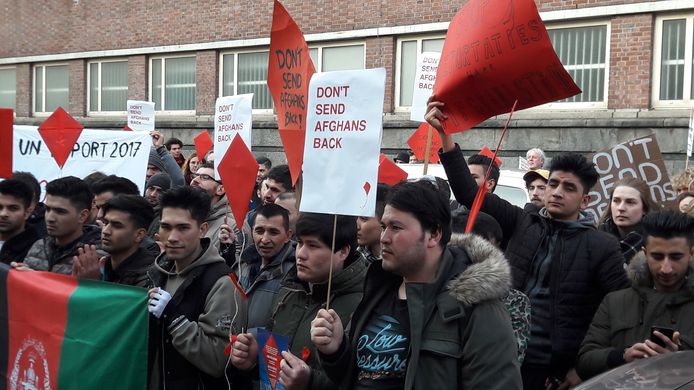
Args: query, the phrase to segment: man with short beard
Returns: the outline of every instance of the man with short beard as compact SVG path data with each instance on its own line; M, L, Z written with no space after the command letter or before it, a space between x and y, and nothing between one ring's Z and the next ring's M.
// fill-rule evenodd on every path
M549 177L549 171L544 169L530 170L522 177L526 185L526 189L530 198L530 203L539 207L544 207L544 198L547 184Z
M0 182L0 262L8 264L14 261L19 262L23 260L33 243L39 238L34 228L26 224L27 220L31 216L33 209L32 205L33 195L32 189L26 183L16 180L11 179Z

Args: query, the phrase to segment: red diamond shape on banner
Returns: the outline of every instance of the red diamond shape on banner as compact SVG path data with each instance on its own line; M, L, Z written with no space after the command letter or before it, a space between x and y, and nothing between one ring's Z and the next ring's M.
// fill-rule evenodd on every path
M12 176L13 154L13 110L2 108L0 111L0 177L8 179Z
M424 121L412 135L407 142L410 147L419 161L425 161L426 145L429 129L429 124ZM442 146L442 142L438 132L432 129L432 136L429 155L429 162L436 163L439 161L438 151Z
M379 160L378 179L378 183L384 183L392 186L402 181L407 179L408 175L406 172L389 159L382 153Z
M83 126L67 113L62 107L58 107L38 128L40 134L46 144L58 166L62 169L82 131Z
M198 160L201 161L203 160L205 156L212 147L213 145L213 141L209 134L207 130L204 130L194 138L194 143Z
M219 174L226 191L227 198L236 222L239 227L243 226L244 218L248 211L251 198L259 166L253 155L239 135L237 134L219 164L218 169Z

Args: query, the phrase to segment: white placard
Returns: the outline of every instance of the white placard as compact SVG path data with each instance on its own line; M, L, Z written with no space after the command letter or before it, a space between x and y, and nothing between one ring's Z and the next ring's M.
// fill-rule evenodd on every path
M214 161L216 170L231 143L238 133L251 151L252 104L253 94L246 94L220 97L216 99L214 126L215 124L214 137L214 151L215 157Z
M303 168L303 187L300 211L359 216L373 216L375 212L376 191L382 130L383 101L385 89L385 68L363 70L315 73L310 82L307 112L307 122Z
M426 113L427 103L428 98L432 95L439 61L441 53L435 52L425 52L418 55L414 83L412 99L412 105L410 119L414 121L425 122L424 117Z
M146 170L152 143L149 133L122 131L109 131L89 129L84 129L74 147L61 172L39 132L37 126L21 126L15 125L13 141L13 171L23 171L32 173L39 181L43 189L46 183L59 177L72 176L83 178L92 173L98 171L107 175L114 174L129 179L137 185L141 193L144 193Z
M524 171L530 170L529 169L529 165L527 159L521 156L518 157L519 160L518 165L518 169Z
M692 156L694 140L694 101L692 101L692 106L690 110L690 116L689 127L687 145L687 156L690 157Z
M130 129L134 131L145 131L149 132L155 130L155 103L151 102L143 101L127 100L127 124Z

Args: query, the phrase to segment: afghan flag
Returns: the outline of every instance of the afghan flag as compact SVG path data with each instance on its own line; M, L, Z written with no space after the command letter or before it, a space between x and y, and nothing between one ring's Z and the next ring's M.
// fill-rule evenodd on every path
M83 280L68 276L45 272L15 271L0 263L0 390L49 389L146 389L147 383L148 310L146 304L147 296L145 289L89 280Z

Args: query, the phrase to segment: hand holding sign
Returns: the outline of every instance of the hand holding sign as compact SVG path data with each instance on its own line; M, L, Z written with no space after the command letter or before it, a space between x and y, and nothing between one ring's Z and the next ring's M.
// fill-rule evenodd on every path
M143 101L127 100L127 128L132 131L153 131L155 128L155 103L151 102Z

